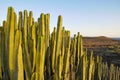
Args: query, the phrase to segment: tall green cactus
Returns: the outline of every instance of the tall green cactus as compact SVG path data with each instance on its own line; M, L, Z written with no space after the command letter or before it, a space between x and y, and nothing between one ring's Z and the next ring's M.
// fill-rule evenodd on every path
M5 49L4 48L4 44L1 43L3 43L3 39L2 41L4 35L3 32L3 27L0 27L0 79L2 79L2 70L3 64L2 66L3 62L2 64L3 60L2 62L3 58L2 59L3 56L1 55L5 54L1 51L4 51L1 49ZM2 47L3 47L3 48L2 48Z
M54 30L52 34L51 35L51 39L50 43L51 47L50 45L51 53L51 57L50 55L51 59L50 57L51 65L52 74L56 73L55 72L55 54L56 42L56 28L54 28Z
M39 19L39 24L38 28L39 26L38 31L37 37L38 35L37 42L37 52L36 65L36 70L39 75L39 80L44 80L44 75L45 61L45 34L44 21L44 14L42 13Z
M51 66L50 61L50 49L49 45L50 39L50 29L49 31L50 23L50 14L45 14L44 17L44 23L45 27L44 25L45 29L45 56L46 54L45 59L45 63L46 67L45 65L46 70L45 75L46 73L45 77L50 77L51 75L51 69L50 64Z
M57 60L60 53L61 46L62 38L62 34L61 36L62 32L62 16L59 16L58 19L57 29L56 40L56 60L55 58L56 63L55 63L57 66Z
M14 52L16 56L15 61L16 61L16 65L15 70L16 68L15 72L15 75L14 80L24 80L24 74L23 63L22 50L22 34L20 30L17 30L15 36L15 45Z
M22 29L23 17L22 12L20 10L19 14L18 27L19 30L23 30Z
M45 59L45 54L44 49L45 51L44 40L44 36L39 36L38 40L39 38L37 46L37 51L36 64L36 72L37 72L39 76L39 80L44 80L44 65L45 67L44 63Z
M62 34L61 36L62 32L62 16L59 16L58 19L57 28L56 41L56 45L55 58L55 76L57 80L58 80L59 77L58 76L59 72L58 71L59 66L58 68L58 57L60 54L61 46L62 38Z
M102 74L105 74L103 73L102 72L102 58L99 56L96 57L96 62L95 67L96 65L95 69L95 73L94 78L100 80L102 79ZM106 64L106 66L107 66L107 65ZM107 70L107 69L106 68L106 70ZM105 73L106 73L106 72L105 71ZM106 76L107 78L107 75Z
M102 66L103 66L102 71L102 79L107 80L108 78L108 71L109 73L108 69L109 71L107 62L105 63L103 63ZM96 69L95 69L97 73L95 73L95 79L97 77L98 80L98 70L97 72L98 68L97 70L98 67L96 65ZM98 56L97 57L98 59ZM98 63L99 63L99 62L98 61Z
M9 62L9 70L10 80L14 80L14 77L15 73L14 75L15 67L15 59L14 46L14 35L15 33L14 34L15 30L14 24L15 26L14 19L15 21L14 14L15 16L14 11L15 10L11 7L9 7L8 10L8 18L9 16L8 21L8 28L9 26L8 32L9 36L8 37L9 41L8 39L8 48Z
M39 34L41 36L45 36L45 27L44 20L45 22L44 18L45 20L43 12L40 16L40 20L39 25L40 29Z
M17 16L15 12L14 13L14 23L15 33L18 29L17 20Z
M65 52L64 47L65 49L64 45L64 41L62 41L62 46L61 53L58 58L59 62L58 60L59 64L58 62L59 70L58 68L59 73L58 71L59 79L62 80L63 78L63 73L62 75L63 71L64 59L64 54L65 54L64 50Z
M31 80L39 80L38 75L38 73L34 72L32 75Z
M45 14L44 16L45 20L44 18L45 22L44 20L45 26L45 39L46 43L44 44L46 44L46 48L49 47L49 43L50 35L50 28L49 30L50 26L50 14Z
M24 22L22 35L24 36L22 36L24 48L23 46L23 56L24 66L26 77L26 79L30 80L32 74L31 67L30 56L29 58L28 48L27 35L28 37L27 30L27 15L28 17L27 12L25 9L24 14Z
M2 41L4 46L2 47L5 49L1 49L4 51L2 51L3 53L2 57L3 55L3 61L2 59L3 63L2 61L3 69L3 78L4 80L8 80L9 78L9 69L8 62L9 64L8 59L8 35L9 37L8 30L9 25L8 27L7 25L8 22L7 21L3 21L3 35L2 40L4 41ZM8 16L7 15L7 17L8 17Z
M75 45L77 45L76 50L76 68L77 66L76 70L77 72L78 68L80 59L80 33L78 32L77 40L77 44Z
M92 80L94 75L94 71L95 67L94 62L93 52L91 52L89 60L89 62L88 69L89 67L88 71L89 69L88 74L88 80Z
M32 35L33 47L33 55L32 53L33 60L32 67L32 71L33 73L35 69L36 59L36 49L37 51L36 44L36 28L35 23L32 27Z
M65 80L69 80L70 76L70 65L69 67L70 63L69 60L70 62L70 46L71 42L70 37L70 33L68 31L68 39L69 37L68 42L68 47L66 49L66 53L64 57L64 78Z
M70 62L70 74L71 72L70 78L71 80L75 80L75 76L76 68L75 64L76 60L76 43L77 39L76 41L76 36L75 34L72 40L71 38L71 48L70 53L71 51Z
M28 33L27 31L28 36L27 37L27 41L29 44L28 43L28 48L31 48L28 50L28 51L30 55L31 67L34 65L32 65L33 61L33 49L30 49L33 48L33 44L32 35L32 27L34 22L33 21L33 14L31 10L29 13L29 16L27 18L27 29Z
M34 22L33 14L31 10L28 16L27 10L24 11L24 16L23 16L21 11L19 12L18 23L17 22L17 16L12 7L9 7L8 10L7 16L7 20L3 22L3 27L0 27L0 79L3 80L55 80L103 80L119 80L120 78L120 68L115 66L116 65L111 64L109 68L108 63L104 63L102 62L102 58L98 56L96 57L93 56L93 51L89 56L88 51L84 51L82 39L82 37L79 33L72 38L70 36L70 31L65 30L65 29L62 25L62 18L61 14L58 18L57 27L57 31L55 27L53 31L50 35L50 14L44 14L42 13L38 19L38 21Z
M88 75L87 74L88 62L87 58L87 54L84 52L83 51L82 47L83 49L82 45L83 47L82 42L82 37L78 31L77 41L77 45L76 54L76 77L75 75L76 80L86 80Z

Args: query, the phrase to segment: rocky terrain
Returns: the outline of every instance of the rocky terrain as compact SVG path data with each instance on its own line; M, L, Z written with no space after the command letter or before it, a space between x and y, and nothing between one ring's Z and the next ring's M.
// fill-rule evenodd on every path
M102 36L98 37L83 37L83 43L84 47L88 49L88 53L90 53L90 51L93 51L94 52L94 56L99 55L103 57L103 62L108 62L110 65L112 63L118 66L120 66L120 40L114 40L110 38Z

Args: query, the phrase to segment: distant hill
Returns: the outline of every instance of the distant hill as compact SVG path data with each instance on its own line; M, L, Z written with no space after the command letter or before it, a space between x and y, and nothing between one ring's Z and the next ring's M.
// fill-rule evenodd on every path
M89 54L91 50L94 52L94 56L98 55L101 56L102 56L103 60L103 62L108 62L109 65L112 64L119 66L120 66L120 40L116 38L116 39L111 38L103 36L99 36L101 37L83 37L83 44L85 48L87 48Z
M119 40L120 42L120 38L111 38L114 40Z
M99 47L105 47L111 46L115 45L113 46L118 45L120 45L120 41L116 40L118 39L113 39L108 37L102 36L98 36L100 37L83 37L83 43L84 47L91 48L92 46L92 48L96 47L94 48Z

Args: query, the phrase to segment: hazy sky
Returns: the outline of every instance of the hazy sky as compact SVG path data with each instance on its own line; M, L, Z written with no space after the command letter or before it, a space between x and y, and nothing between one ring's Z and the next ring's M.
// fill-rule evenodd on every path
M65 28L71 31L71 35L73 35L75 33L79 32L84 36L101 36L116 37L120 37L120 0L0 0L0 25L2 25L2 22L5 18L6 20L7 9L9 6L13 6L16 13L18 14L19 11L22 11L26 9L26 10L31 11L32 9L35 20L39 17L41 13L50 13L51 20L50 26L51 32L53 29L53 27L57 25L57 21L58 15L62 15L63 17L63 26L65 26Z

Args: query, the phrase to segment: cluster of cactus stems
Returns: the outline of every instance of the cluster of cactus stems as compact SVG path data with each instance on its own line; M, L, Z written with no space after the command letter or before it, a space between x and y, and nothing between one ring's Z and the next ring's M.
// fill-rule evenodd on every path
M82 37L79 33L72 38L70 36L70 31L66 30L65 29L62 24L62 18L61 14L58 18L57 29L56 26L51 34L50 33L50 28L49 30L50 24L50 14L46 14L42 13L38 19L38 21L34 21L33 14L31 10L28 15L27 9L23 11L25 12L19 12L19 16L17 20L17 16L12 7L8 8L7 18L4 22L3 20L3 25L0 29L0 80L120 80L120 68L111 64L109 67L107 63L102 63L102 58L99 56L95 57L94 58L92 50L90 56L87 56L87 51L84 51L83 48L82 41Z

